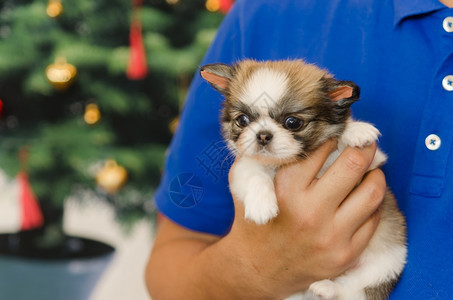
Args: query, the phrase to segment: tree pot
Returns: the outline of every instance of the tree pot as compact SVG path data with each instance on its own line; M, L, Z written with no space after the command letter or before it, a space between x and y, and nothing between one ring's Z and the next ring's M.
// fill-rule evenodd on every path
M9 300L88 300L97 282L113 257L114 248L101 242L78 237L65 236L61 244L53 247L38 247L32 238L33 232L14 234L0 234L0 299Z

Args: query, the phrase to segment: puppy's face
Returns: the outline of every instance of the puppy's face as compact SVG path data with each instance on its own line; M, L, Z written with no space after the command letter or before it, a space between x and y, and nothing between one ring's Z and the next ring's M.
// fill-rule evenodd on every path
M222 64L208 65L201 68L201 75L217 89L224 94L226 99L222 113L222 132L230 149L237 155L250 156L267 163L280 165L307 156L329 138L339 136L344 129L346 120L349 115L349 106L358 99L359 90L357 86L351 82L338 81L334 79L325 71L300 61L259 62L247 60L230 67Z

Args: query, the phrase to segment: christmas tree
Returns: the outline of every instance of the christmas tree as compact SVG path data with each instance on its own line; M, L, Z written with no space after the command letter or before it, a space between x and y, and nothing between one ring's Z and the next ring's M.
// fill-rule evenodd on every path
M208 11L206 0L147 0L143 1L109 0L1 0L0 8L0 168L11 177L25 171L42 208L46 224L60 224L64 199L80 189L92 189L114 203L120 217L131 219L145 216L149 211L153 190L158 183L163 166L166 148L171 138L170 126L179 113L188 85L224 14ZM24 148L28 154L19 159L18 155ZM209 8L214 8L211 0Z

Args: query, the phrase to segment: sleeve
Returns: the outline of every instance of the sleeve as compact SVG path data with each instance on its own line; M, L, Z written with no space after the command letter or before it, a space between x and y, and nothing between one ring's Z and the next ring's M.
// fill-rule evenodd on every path
M197 231L219 235L223 235L228 232L234 218L234 207L228 186L228 172L233 160L221 136L219 120L221 105L223 97L201 78L197 72L191 85L179 123L178 129L172 140L167 157L165 170L162 177L161 182L155 194L155 202L158 209L161 213L173 221L189 229ZM225 18L217 33L216 37L203 60L203 64L218 62L229 63L240 60L240 33L238 5L234 5L231 11Z

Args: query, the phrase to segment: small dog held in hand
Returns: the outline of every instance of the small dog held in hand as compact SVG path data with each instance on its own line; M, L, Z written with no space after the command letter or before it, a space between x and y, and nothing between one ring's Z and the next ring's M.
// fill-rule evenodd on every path
M352 82L336 80L326 71L300 60L272 61L259 62L252 60L243 60L232 66L224 64L212 64L201 67L201 76L225 96L221 122L222 132L229 148L237 156L237 166L233 169L234 175L230 187L233 194L245 205L245 218L259 224L264 224L272 220L278 213L278 205L274 187L274 176L281 166L305 159L326 141L333 138L338 140L338 148L329 157L319 173L318 178L326 171L346 147L363 147L376 141L380 133L372 124L352 120L350 116L350 105L359 99L359 87ZM359 263L337 278L321 280L312 284L307 291L290 298L294 299L386 299L396 283L404 267L406 260L406 226L404 218L398 209L393 194L388 190L382 206L381 220L376 232L366 249L360 257ZM378 149L369 170L379 167L386 161L386 156Z

